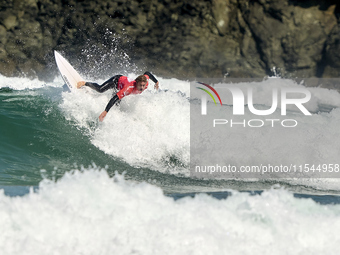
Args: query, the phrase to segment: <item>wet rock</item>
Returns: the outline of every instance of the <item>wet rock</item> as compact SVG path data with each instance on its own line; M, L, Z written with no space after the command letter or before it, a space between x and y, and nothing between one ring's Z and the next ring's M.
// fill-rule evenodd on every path
M18 21L16 16L12 15L6 15L5 13L4 17L5 16L2 21L2 23L8 31L9 30L13 29L18 25Z
M334 14L334 5L330 6L326 11L320 10L320 6L308 6L292 5L285 1L269 1L253 2L243 1L241 7L243 15L256 42L263 60L268 70L274 67L279 67L287 72L297 76L309 77L317 74L318 63L322 60L324 46L330 31L337 25L337 20Z
M338 23L333 29L330 34L326 43L325 50L324 59L323 63L324 65L324 69L320 71L323 73L323 76L328 78L333 77L339 77L340 75L340 26Z
M94 0L90 1L32 0L23 1L17 0L5 0L0 2L0 69L0 73L8 75L30 74L42 77L52 69L56 69L53 56L53 49L61 50L73 62L76 68L92 74L108 76L116 72L141 71L148 69L167 77L191 78L196 77L262 77L273 74L272 69L280 70L282 75L293 77L338 77L340 73L339 28L339 4L334 0L317 1L313 0L300 1L294 0L212 0L208 1L192 0L175 1L165 0L161 1L155 0L140 1L134 0L124 1Z

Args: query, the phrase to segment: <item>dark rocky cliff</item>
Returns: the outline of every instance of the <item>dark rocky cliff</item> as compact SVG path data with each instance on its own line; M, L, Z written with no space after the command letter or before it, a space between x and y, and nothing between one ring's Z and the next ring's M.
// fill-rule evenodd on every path
M55 70L53 49L61 50L67 58L77 59L78 67L93 73L109 72L113 70L150 69L160 75L176 77L262 77L271 73L274 66L284 75L296 77L340 77L340 48L339 5L336 0L315 1L311 0L300 1L294 0L220 0L200 1L196 0L172 1L143 0L117 1L99 0L95 1L55 0L2 0L0 4L0 73L7 75L17 75L21 74L36 75L46 79L45 74Z

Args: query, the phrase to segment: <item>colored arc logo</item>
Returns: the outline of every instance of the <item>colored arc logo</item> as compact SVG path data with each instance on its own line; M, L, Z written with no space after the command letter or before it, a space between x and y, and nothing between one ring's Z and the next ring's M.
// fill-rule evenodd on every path
M215 94L218 98L221 105L222 105L222 103L221 99L219 95L213 87L207 84L200 82L198 82L198 83L207 87L215 93ZM210 92L206 89L198 87L195 87L202 90L209 94L213 100L215 104L217 104L216 101L211 92Z

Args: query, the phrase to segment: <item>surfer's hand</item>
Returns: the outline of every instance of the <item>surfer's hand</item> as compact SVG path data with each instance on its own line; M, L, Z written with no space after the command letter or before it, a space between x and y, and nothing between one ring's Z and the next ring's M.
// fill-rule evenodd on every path
M99 121L102 122L106 116L107 112L105 111L104 111L100 114L99 119Z
M159 82L157 82L156 84L155 82L154 89L158 90L159 88Z
M85 85L86 82L84 81L80 81L77 83L77 87L78 89Z

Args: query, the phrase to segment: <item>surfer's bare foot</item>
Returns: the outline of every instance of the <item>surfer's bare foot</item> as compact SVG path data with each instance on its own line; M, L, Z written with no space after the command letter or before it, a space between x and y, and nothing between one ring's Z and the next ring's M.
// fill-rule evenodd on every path
M85 85L85 81L80 81L77 83L77 87L78 89Z

